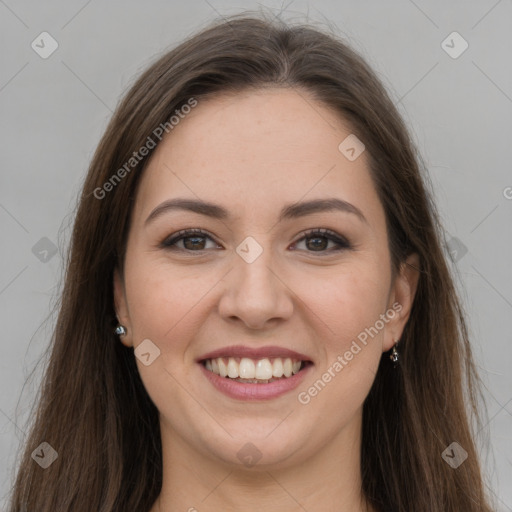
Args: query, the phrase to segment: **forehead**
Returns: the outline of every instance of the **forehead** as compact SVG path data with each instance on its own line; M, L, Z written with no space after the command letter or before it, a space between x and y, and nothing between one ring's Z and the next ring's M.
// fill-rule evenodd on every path
M147 216L156 205L172 197L192 197L223 204L237 213L260 217L277 213L283 204L302 200L337 196L358 206L375 223L382 221L383 212L372 182L364 152L356 159L350 162L339 150L340 143L352 134L350 128L336 112L314 99L307 92L290 89L266 89L220 96L198 101L198 105L178 123L156 148L142 178L137 195L135 217Z

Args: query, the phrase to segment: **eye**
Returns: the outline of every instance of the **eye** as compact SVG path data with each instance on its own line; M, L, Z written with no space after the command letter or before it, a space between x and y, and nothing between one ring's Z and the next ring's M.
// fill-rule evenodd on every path
M305 235L293 244L295 246L299 243L304 241L306 249L312 249L307 252L327 252L329 253L346 249L350 249L351 247L350 243L343 237L328 229L314 229L305 233ZM332 245L330 250L326 250L330 242L334 243L334 245L338 247L332 248Z
M219 246L213 239L211 235L200 229L187 229L185 230L181 230L165 240L161 244L161 248L172 249L186 250L190 252L196 252L207 249L212 247L206 247L206 240L208 239L214 242L215 248ZM183 241L183 246L178 246L177 244Z
M160 247L166 249L175 249L190 252L199 252L208 249L221 247L215 241L212 235L207 232L197 228L182 230L172 235L161 243ZM298 244L304 241L307 252L325 252L329 253L346 249L351 249L350 243L343 237L330 230L317 228L304 233L302 237L293 244L293 250L296 250ZM213 247L207 247L207 241L213 242ZM335 247L328 247L330 243L334 244ZM182 245L177 245L182 241Z

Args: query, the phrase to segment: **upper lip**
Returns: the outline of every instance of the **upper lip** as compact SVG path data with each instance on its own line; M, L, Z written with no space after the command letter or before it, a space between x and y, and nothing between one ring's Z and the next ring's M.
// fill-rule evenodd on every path
M257 360L265 358L275 358L279 357L295 359L305 361L312 361L307 355L282 347L276 346L267 346L255 348L239 345L234 345L232 346L220 348L203 355L196 359L197 363L209 359L214 359L220 357L244 357Z

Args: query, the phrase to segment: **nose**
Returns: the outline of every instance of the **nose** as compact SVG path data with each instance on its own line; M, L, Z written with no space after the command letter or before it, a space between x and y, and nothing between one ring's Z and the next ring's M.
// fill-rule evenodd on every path
M224 290L218 306L219 313L222 317L231 321L238 320L244 323L249 329L261 329L271 323L290 318L293 312L293 293L277 269L278 267L272 259L270 251L264 250L256 260L249 263L237 255L234 259L234 267L226 277Z

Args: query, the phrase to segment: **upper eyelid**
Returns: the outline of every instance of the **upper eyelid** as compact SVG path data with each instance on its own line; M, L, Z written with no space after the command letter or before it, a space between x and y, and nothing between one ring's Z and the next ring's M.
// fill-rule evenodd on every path
M209 232L201 228L190 228L186 229L180 230L166 237L160 242L159 246L165 249L171 247L171 242L175 247L175 244L185 238L196 236L202 236L211 239L216 245L222 245L217 240L215 236ZM193 252L199 252L198 250Z

